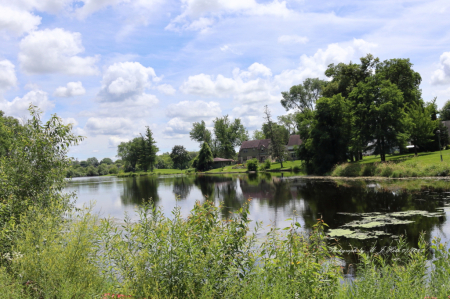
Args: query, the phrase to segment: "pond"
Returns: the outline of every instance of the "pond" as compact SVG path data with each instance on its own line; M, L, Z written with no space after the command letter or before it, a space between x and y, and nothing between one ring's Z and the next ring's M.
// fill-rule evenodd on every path
M289 174L278 174L263 173L258 174L145 176L128 178L106 177L76 178L67 185L66 192L77 192L77 207L95 201L94 210L104 217L110 216L121 222L126 212L132 219L137 220L136 208L150 197L168 217L176 205L181 209L181 214L187 216L196 201L212 200L223 205L221 212L224 218L230 217L232 211L237 211L250 197L250 218L254 221L264 221L262 234L269 229L268 224L282 228L288 226L292 221L287 218L296 218L304 231L309 232L320 217L329 227L328 232L330 243L337 239L342 249L357 248L368 251L374 248L378 251L393 245L399 236L404 236L409 246L416 248L422 231L427 242L437 235L445 242L450 239L450 226L448 220L450 209L450 182L445 180L388 180L378 181L315 179L304 177L293 177ZM352 254L346 256L347 263L353 262Z

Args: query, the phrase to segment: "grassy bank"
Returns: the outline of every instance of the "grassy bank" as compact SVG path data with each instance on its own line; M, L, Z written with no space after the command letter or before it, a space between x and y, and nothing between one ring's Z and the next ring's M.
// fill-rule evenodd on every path
M193 169L186 169L182 170L176 169L154 169L153 173L149 171L145 172L144 171L130 172L121 172L116 175L118 177L128 177L138 176L159 175L163 175L180 174L184 174L196 171Z
M386 155L386 163L379 162L379 157L373 156L364 157L363 161L342 164L335 167L330 174L333 176L349 177L366 176L375 176L396 178L409 177L425 177L450 176L450 150L445 151L442 151L443 161L442 163L440 159L440 152L432 152L420 153L416 158L414 154L392 155Z
M299 159L295 161L289 161L283 162L283 167L281 167L281 163L275 162L276 163L271 163L271 165L270 169L264 170L260 169L259 171L266 171L271 172L271 171L275 172L280 171L293 171L294 167L299 167L297 168L302 169L302 163ZM247 169L244 164L240 169L235 168L236 166L237 165L232 165L226 166L222 168L213 169L205 173L231 173L235 172L238 173L247 172ZM260 163L259 168L264 165L264 163Z
M345 279L341 264L332 247L327 243L324 231L326 225L320 221L309 234L298 233L300 226L294 218L291 225L283 230L273 229L265 236L258 239L255 232L249 232L250 215L246 207L227 219L222 219L220 208L209 202L196 204L187 219L180 216L180 209L175 209L171 217L167 217L149 204L139 211L140 221L133 223L127 220L123 227L108 220L101 220L84 209L76 213L72 213L63 221L49 209L27 213L18 231L16 243L11 253L2 256L0 267L0 288L5 298L105 298L103 294L121 294L135 298L423 298L429 296L445 298L450 294L450 252L436 239L432 245L420 240L417 250L408 250L401 238L393 255L373 255L361 253L356 277L351 281ZM426 263L431 249L434 255L433 263Z

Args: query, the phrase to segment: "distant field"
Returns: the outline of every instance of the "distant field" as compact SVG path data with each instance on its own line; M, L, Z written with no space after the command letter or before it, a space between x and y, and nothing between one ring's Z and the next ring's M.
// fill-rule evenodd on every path
M284 170L290 170L291 168L292 167L297 166L301 168L302 167L302 163L299 159L295 161L289 161L283 162L283 168L281 168L281 163L272 163L272 165L269 171ZM214 169L207 172L208 173L212 173L231 172L246 172L247 170L246 168L242 169L234 169L232 168L236 165L232 165L222 168Z
M413 160L420 164L424 163L426 164L440 162L440 151L434 152L428 152L418 153L418 157L414 157L414 153L405 154L399 155L400 154L394 155L386 155L386 160L394 162L403 162ZM372 155L373 156L369 156L362 158L364 159L358 163L369 163L380 162L380 157ZM442 154L444 162L450 162L450 150L442 150Z

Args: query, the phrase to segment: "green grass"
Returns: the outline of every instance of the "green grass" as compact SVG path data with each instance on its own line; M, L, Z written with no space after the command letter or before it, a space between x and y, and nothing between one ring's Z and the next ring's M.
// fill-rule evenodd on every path
M446 150L442 151L443 161L442 163L440 159L440 151L420 153L417 157L412 154L406 154L386 155L386 163L381 163L379 157L373 156L364 157L362 161L337 165L331 172L332 176L352 177L365 176L375 176L395 178L412 177L425 177L450 176L450 150Z
M144 171L130 172L121 172L114 176L123 177L144 176L151 175L161 175L180 174L186 174L187 169L182 170L176 169L154 169L154 171L153 172L149 171L145 172Z
M300 168L301 170L302 166L302 162L299 160L295 160L297 161L289 161L283 162L283 168L281 168L281 163L276 162L271 164L271 168L266 171L289 171L296 166ZM241 169L234 169L232 168L236 165L231 165L223 168L219 168L208 171L206 172L209 173L227 173L234 172L238 173L247 172L247 168ZM259 166L265 165L264 164L264 163L260 163Z

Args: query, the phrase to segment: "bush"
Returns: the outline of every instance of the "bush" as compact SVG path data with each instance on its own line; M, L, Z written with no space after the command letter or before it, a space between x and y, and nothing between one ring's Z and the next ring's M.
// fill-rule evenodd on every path
M118 169L117 166L113 165L115 166L112 166L109 170L109 174L116 174L118 173Z
M250 171L258 171L258 161L256 158L254 159L247 160L247 170Z
M268 159L266 159L264 163L264 169L268 170L269 169L271 168L271 161Z
M299 173L301 170L301 168L297 165L296 164L293 168L294 173Z

